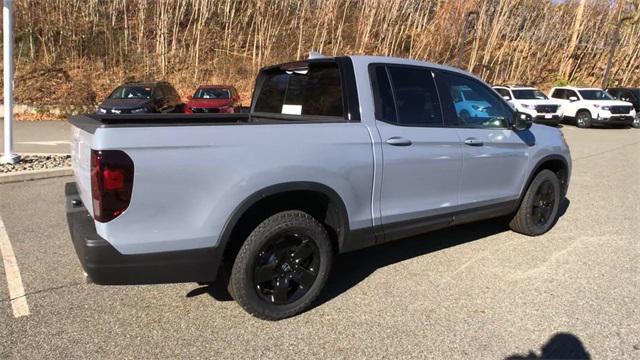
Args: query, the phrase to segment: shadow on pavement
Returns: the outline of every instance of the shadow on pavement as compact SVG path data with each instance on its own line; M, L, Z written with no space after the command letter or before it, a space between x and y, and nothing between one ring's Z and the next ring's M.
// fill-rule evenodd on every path
M409 238L380 245L336 256L331 275L324 289L312 307L316 307L342 294L362 281L378 269L416 257L477 240L509 230L507 218L496 218L443 229ZM226 281L221 280L192 290L185 296L192 297L207 294L219 301L228 301L232 299L226 288ZM569 200L565 198L560 203L557 220L565 214L570 204Z
M579 338L573 334L567 333L556 333L551 337L547 343L542 346L539 355L530 350L527 354L516 354L506 357L505 360L545 359L591 359L590 355Z

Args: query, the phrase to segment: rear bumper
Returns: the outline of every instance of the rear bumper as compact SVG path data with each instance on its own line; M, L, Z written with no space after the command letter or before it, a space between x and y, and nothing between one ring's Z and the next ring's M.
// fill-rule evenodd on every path
M120 253L107 241L97 234L94 221L82 203L77 191L76 184L72 182L65 185L67 219L70 233L76 253L84 270L92 282L103 285L121 285L187 282L210 282L215 280L217 271L221 260L221 255L217 247L179 251L125 255Z

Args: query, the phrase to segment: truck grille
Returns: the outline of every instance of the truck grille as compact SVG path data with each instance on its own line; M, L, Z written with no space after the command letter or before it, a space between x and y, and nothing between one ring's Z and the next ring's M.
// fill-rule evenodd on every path
M632 108L632 106L610 106L610 112L613 114L628 114L631 112Z
M192 108L192 110L193 113L219 113L219 109L217 108L197 108L196 107Z
M542 113L554 113L557 111L558 107L558 105L536 105L535 108L537 112Z

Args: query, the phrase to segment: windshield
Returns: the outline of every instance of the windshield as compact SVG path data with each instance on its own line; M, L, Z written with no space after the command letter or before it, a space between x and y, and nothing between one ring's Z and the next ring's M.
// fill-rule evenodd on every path
M141 86L121 86L116 89L109 97L111 99L150 99L152 95L153 90L151 87Z
M228 89L218 88L201 88L197 90L193 96L194 99L230 99L230 94Z
M540 91L535 89L527 89L525 90L512 90L515 99L530 100L545 100L549 98Z
M579 90L580 95L581 95L584 100L613 100L613 99L609 94L602 90Z

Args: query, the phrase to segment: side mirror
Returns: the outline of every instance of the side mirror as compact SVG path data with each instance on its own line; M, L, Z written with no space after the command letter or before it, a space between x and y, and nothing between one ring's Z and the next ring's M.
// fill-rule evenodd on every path
M528 129L532 126L533 120L531 115L524 113L520 112L516 112L514 117L513 122L512 128L517 131L523 131Z
M188 95L187 98L187 100L191 100L194 98L190 95Z
M578 101L578 98L574 96L570 97L569 98L569 99L571 102Z
M512 99L508 96L503 96L503 100L504 99L508 101Z

